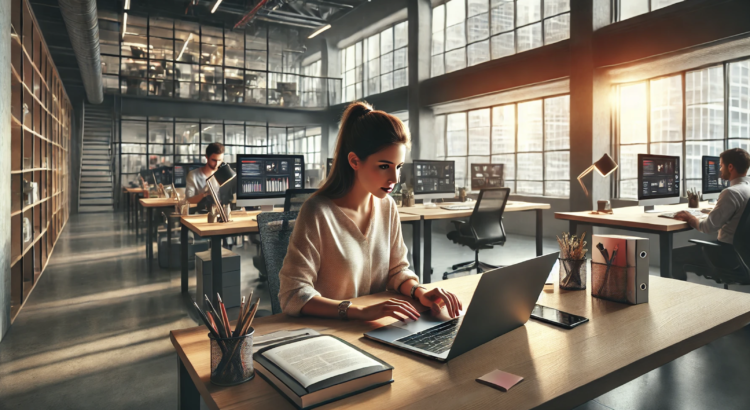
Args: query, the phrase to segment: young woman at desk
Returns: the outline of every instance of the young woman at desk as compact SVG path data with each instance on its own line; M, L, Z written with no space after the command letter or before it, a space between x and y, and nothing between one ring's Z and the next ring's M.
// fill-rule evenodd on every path
M419 285L418 278L409 268L407 250L402 237L399 213L393 200L388 195L398 181L410 140L408 131L400 120L382 111L374 111L365 102L353 102L343 115L331 173L317 193L306 201L299 213L280 275L279 299L284 312L293 316L301 315L361 320L373 320L388 316L402 320L406 318L415 319L420 315L410 303L395 298L372 305L353 304L349 299L389 290L410 297L437 313L443 305L451 317L457 317L462 306L456 295L439 288L427 290Z

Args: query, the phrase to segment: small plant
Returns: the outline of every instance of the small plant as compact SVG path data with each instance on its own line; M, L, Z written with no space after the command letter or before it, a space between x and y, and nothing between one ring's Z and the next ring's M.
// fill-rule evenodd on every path
M563 233L562 238L558 237L557 238L561 251L560 259L579 260L584 260L587 252L584 248L587 243L585 240L585 231L579 239L576 235L571 235L568 233Z

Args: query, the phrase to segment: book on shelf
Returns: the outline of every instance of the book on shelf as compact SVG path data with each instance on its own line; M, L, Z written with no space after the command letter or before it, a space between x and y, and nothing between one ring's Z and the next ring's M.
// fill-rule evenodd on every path
M327 335L314 335L280 343L261 349L254 354L257 372L300 409L308 409L394 382L392 376L393 367L379 359L335 336Z

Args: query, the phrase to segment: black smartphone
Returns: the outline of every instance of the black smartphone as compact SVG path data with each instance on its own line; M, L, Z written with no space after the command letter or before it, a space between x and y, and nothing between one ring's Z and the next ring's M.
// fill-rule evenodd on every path
M589 319L584 317L575 315L552 308L536 304L531 314L531 318L567 329L571 329L583 323L588 322Z

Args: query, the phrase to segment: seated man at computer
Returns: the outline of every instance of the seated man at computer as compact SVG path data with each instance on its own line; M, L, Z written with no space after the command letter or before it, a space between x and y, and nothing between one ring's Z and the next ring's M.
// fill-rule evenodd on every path
M293 316L312 316L362 320L374 320L385 317L418 319L420 313L408 302L396 298L371 305L352 304L351 299L388 290L415 300L438 313L444 305L450 318L458 317L462 305L455 295L440 288L428 290L419 285L418 278L409 268L406 249L401 232L399 214L393 199L388 195L399 180L399 175L410 139L407 129L399 119L381 111L373 111L370 106L362 102L354 102L346 110L342 118L332 171L321 188L303 204L296 221L280 275L279 299L283 312Z
M210 193L207 187L207 178L211 176L221 165L223 161L225 148L221 143L212 143L207 146L205 154L206 159L206 163L203 167L197 168L189 172L186 179L186 189L185 194L187 202L191 204L199 204L202 200L205 208L214 201L210 197ZM215 191L219 192L220 188L218 184L215 180L211 180Z
M729 187L722 191L714 209L710 212L706 218L700 219L685 211L679 212L674 218L685 221L693 228L704 233L718 232L718 243L732 247L735 232L750 197L750 177L747 176L747 172L750 167L750 156L747 151L740 148L725 150L720 156L720 166L721 178L729 181ZM674 254L674 263L673 274L676 279L686 279L684 264L700 266L705 266L702 253L697 245L675 249Z

